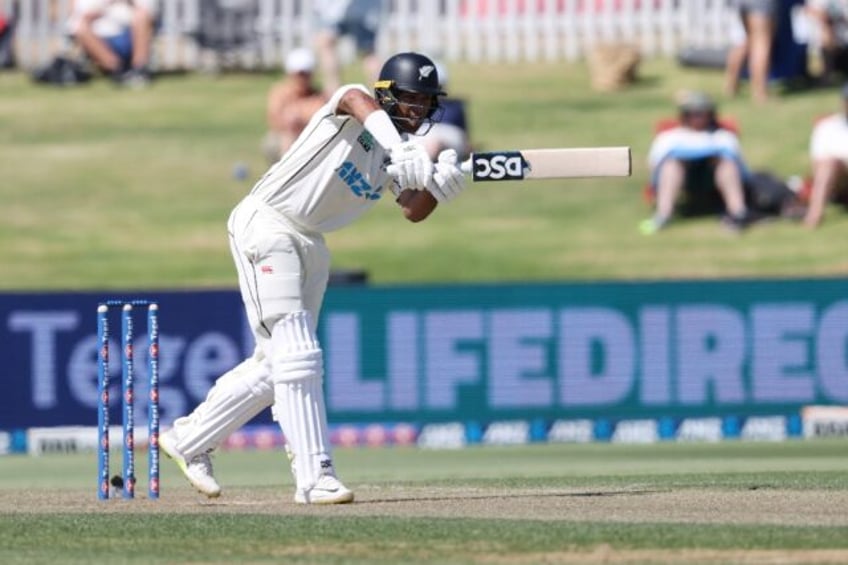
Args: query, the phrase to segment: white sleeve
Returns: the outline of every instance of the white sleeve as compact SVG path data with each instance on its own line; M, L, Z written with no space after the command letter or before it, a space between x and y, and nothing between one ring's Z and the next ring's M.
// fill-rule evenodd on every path
M349 85L344 85L337 89L330 98L326 106L333 114L337 114L338 105L342 98L348 91L356 89L361 91L370 96L371 94L364 85L358 84L347 84Z
M819 122L814 128L811 136L810 145L810 157L813 160L829 157L831 153L830 148L831 145L830 140L829 129L830 118L826 118Z

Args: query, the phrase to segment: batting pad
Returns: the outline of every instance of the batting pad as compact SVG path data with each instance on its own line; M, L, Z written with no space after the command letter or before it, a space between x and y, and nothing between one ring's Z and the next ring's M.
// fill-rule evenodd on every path
M287 315L278 321L273 328L271 340L274 357L272 364L274 387L274 412L293 454L297 486L301 490L310 490L321 474L334 474L331 461L326 412L322 388L323 374L322 352L312 330L311 318L309 312L298 312Z
M256 354L243 362L219 378L208 393L206 398L190 415L176 420L173 425L178 439L177 448L189 461L195 456L209 451L215 448L225 439L273 403L274 396L269 363L258 350Z

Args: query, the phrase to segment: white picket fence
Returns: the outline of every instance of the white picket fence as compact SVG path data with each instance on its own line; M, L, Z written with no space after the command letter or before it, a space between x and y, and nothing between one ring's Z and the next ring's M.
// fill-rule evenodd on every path
M625 41L638 44L644 57L671 56L682 46L705 47L722 47L727 45L737 17L730 0L384 0L386 10L378 41L378 50L383 54L409 49L421 50L444 59L491 63L526 61L579 61L595 44ZM233 54L239 67L277 67L287 51L296 46L310 43L314 27L312 0L216 0L231 6L252 4L257 12L251 17L252 37ZM29 68L44 62L69 42L64 28L70 0L0 0L0 10L9 13L17 6L16 47L19 65ZM204 51L189 35L198 29L204 4L214 0L160 0L162 8L155 49L157 67L163 69L195 69L203 63Z

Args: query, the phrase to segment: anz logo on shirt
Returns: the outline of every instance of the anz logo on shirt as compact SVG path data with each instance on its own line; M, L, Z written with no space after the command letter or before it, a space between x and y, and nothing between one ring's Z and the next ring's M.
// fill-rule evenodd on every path
M372 187L352 162L346 161L336 170L337 174L346 184L355 195L370 200L378 200L381 196L382 186Z

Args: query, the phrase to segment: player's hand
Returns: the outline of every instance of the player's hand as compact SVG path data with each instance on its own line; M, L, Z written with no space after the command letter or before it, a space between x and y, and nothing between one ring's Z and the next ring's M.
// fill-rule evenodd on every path
M457 165L457 155L455 150L448 149L441 152L438 157L438 161L435 165L435 169L433 174L433 178L427 189L439 203L447 202L460 194L465 189L465 176Z
M432 181L433 165L425 148L421 143L413 141L406 141L389 148L390 163L386 170L397 182L401 189L406 189L425 190Z

